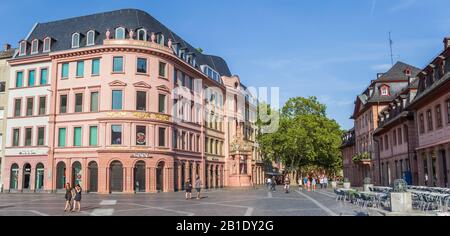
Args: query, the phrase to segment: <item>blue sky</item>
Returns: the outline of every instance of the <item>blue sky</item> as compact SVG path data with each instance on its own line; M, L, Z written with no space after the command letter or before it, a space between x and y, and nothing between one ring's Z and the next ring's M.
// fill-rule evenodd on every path
M122 8L138 8L148 12L193 45L204 49L205 53L222 56L228 62L233 74L238 74L247 86L280 86L281 100L283 104L289 97L302 96L315 96L328 105L328 115L336 120L345 128L351 128L353 124L349 118L353 110L353 102L356 97L379 72L385 72L390 64L388 32L392 31L395 59L423 68L443 47L442 38L450 35L450 1L446 0L255 0L147 0L104 0L55 1L47 0L0 0L0 43L9 42L16 46L18 41L26 36L35 22L44 22Z

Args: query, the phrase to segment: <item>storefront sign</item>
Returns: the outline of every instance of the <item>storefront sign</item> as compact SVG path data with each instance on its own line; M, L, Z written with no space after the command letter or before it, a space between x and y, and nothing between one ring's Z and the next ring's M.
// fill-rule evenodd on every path
M21 151L20 150L19 155L36 155L36 152L34 151Z
M148 153L135 153L133 154L132 154L131 158L154 158Z
M108 117L115 118L134 117L139 119L142 120L153 120L166 121L166 122L170 121L170 116L163 114L159 114L144 112L135 112L131 113L127 112L108 112L107 115Z
M146 137L145 133L141 132L140 132L136 134L136 143L139 145L146 145Z

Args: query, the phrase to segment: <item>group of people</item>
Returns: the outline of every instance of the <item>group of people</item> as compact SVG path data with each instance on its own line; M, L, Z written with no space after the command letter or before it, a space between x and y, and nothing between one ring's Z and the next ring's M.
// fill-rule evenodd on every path
M77 211L80 212L81 208L81 199L82 189L80 185L76 185L73 189L70 184L71 183L67 183L65 187L66 192L65 193L65 207L64 211L75 212L75 209L78 208Z
M298 181L300 191L305 189L308 191L314 191L317 189L317 185L319 185L321 189L327 189L328 187L328 177L324 175L318 177L313 175L314 176L306 176L303 178L300 177Z
M186 196L186 200L192 199L192 194L193 184L190 178L189 178L185 184L185 189L186 193L185 198ZM201 189L202 183L200 178L197 174L196 179L194 185L195 189L197 193L196 199L198 200L201 199Z
M275 178L276 177L271 177L273 178L267 178L266 184L269 191L276 191L276 188L277 182ZM286 193L289 193L290 191L290 180L288 176L287 175L284 179L284 189Z

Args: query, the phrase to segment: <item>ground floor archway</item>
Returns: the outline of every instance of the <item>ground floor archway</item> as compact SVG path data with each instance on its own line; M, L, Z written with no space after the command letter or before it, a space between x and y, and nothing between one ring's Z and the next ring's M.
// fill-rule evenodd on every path
M110 165L109 170L110 168L110 181L109 186L110 192L123 192L123 166L121 162L119 161L113 161Z

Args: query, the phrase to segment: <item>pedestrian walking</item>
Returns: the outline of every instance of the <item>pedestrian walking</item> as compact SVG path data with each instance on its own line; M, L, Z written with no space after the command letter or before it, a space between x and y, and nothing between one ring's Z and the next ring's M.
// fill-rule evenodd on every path
M195 186L197 193L197 200L201 199L200 196L201 190L201 186L202 184L199 176L196 176Z
M273 177L271 183L272 181L271 185L272 183L271 188L271 190L274 191L276 191L276 187L277 183L275 177Z
M319 184L321 189L325 188L324 187L324 183L323 180L324 182L323 177L322 175L319 179Z
M299 191L302 191L303 189L303 181L302 177L299 177L298 179L298 183Z
M67 183L65 186L65 207L64 211L67 212L65 211L70 211L72 208L72 189L70 183Z
M192 198L192 184L191 179L188 179L185 184L185 188L186 194L185 193L186 200L188 200Z
M285 193L289 193L290 191L290 181L289 177L286 176L285 181L284 179L285 188L284 186L285 190Z
M309 179L306 175L303 179L303 184L305 189L308 190L308 181Z
M315 191L316 189L316 183L317 185L316 178L314 177L312 177L311 186L312 184L312 190Z
M73 207L72 212L74 212L76 207L79 209L76 211L80 212L81 210L81 199L82 189L80 185L78 184L75 188L75 192L74 203Z
M272 185L272 179L271 178L267 178L266 182L267 186L267 188L270 192Z
M328 180L327 176L324 176L323 180L324 182L324 188L327 189L328 187Z

